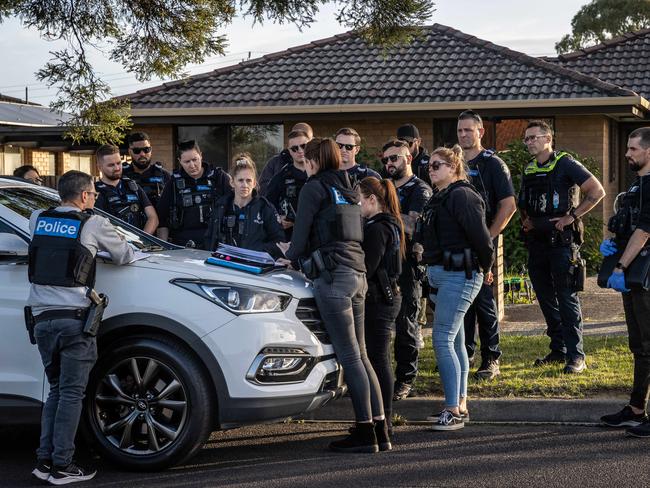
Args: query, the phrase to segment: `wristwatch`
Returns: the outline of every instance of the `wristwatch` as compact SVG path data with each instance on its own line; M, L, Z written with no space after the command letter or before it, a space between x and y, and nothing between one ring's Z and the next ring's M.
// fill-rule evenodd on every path
M615 266L616 269L619 269L624 272L627 270L627 267L622 264L621 262L617 262Z
M571 215L576 221L578 218L578 217L575 212L576 209L572 207L569 212L570 217Z

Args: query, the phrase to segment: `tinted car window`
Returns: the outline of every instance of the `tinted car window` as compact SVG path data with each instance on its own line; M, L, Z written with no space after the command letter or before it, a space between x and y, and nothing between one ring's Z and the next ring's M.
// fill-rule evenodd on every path
M35 187L18 187L0 188L0 204L6 207L27 219L29 219L32 213L37 210L60 206L60 200L57 193L46 188ZM95 210L95 212L109 219L119 233L131 244L138 249L145 250L174 249L179 247L160 240L133 227L118 219L99 210Z

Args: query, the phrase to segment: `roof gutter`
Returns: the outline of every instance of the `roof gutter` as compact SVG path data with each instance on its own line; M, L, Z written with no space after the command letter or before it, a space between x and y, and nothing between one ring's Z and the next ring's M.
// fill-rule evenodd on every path
M324 113L388 112L408 112L429 111L462 110L470 107L475 110L527 108L578 107L602 107L628 105L650 111L650 102L641 96L631 96L582 98L567 99L472 101L463 101L424 103L400 103L317 105L298 105L225 107L153 108L132 108L131 115L135 117L213 116L248 115L301 114Z

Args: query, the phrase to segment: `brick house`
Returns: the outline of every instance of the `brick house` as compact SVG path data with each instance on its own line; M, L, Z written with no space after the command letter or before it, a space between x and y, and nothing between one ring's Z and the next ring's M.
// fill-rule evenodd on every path
M259 165L282 147L288 130L297 120L311 123L317 135L332 135L339 127L352 126L362 135L366 159L372 163L377 150L403 122L417 124L427 149L455 142L456 115L467 107L478 111L486 120L485 146L503 149L509 141L521 137L527 119L542 118L552 121L556 132L556 145L599 160L608 199L595 211L607 218L613 198L625 185L623 149L629 128L648 124L650 64L637 62L631 71L623 59L614 66L595 58L626 45L625 55L630 55L649 39L646 31L583 52L552 59L535 58L477 38L438 24L425 28L423 35L407 46L388 53L367 45L353 33L346 33L231 66L123 96L131 102L135 126L150 133L157 158L171 167L174 147L180 139L196 139L204 146L206 159L223 166L240 149L251 150ZM626 79L614 76L616 71L630 74Z

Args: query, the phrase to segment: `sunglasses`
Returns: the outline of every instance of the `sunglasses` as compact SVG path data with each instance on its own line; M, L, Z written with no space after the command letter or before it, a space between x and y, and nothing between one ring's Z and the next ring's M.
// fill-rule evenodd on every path
M429 164L429 169L435 171L439 170L442 165L443 165L447 166L451 168L452 166L451 164L445 161L431 161Z
M344 149L349 152L353 150L353 149L358 146L354 144L346 144L338 143L337 141L336 145L337 144L340 150Z
M530 136L524 137L524 139L523 139L525 143L529 142L533 142L538 138L542 137L546 137L546 135L532 135Z
M301 145L296 145L289 147L289 150L292 152L296 153L300 151L304 151L306 147L306 144L299 144Z
M382 164L385 165L390 161L391 162L397 162L399 158L402 158L406 156L399 154L394 154L386 157L382 157L381 160Z
M150 153L152 148L149 145L148 147L144 147L136 148L138 147L130 148L131 150L134 154L139 154L142 152L146 153L144 154L148 154Z

